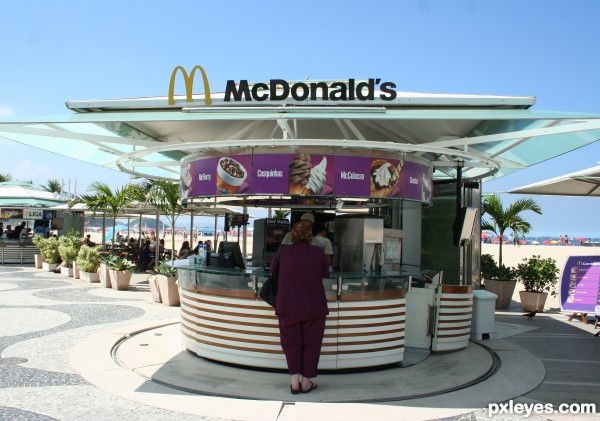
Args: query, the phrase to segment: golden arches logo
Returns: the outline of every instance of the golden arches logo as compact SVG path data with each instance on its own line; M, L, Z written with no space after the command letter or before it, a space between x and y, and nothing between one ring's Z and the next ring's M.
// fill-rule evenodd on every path
M178 72L181 71L184 81L186 93L186 102L192 102L192 92L195 74L198 69L202 75L205 99L204 100L205 104L210 105L212 101L211 98L209 82L206 74L204 70L201 66L198 65L194 67L189 75L185 69L181 66L177 66L173 71L171 77L169 86L168 105L174 105L174 90L175 80Z

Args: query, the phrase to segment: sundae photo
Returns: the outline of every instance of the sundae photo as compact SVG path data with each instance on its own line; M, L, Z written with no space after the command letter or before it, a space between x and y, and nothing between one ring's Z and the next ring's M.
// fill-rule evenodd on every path
M317 165L312 166L310 154L297 154L289 165L289 194L312 195L328 194L327 191L332 189L325 185L326 177L327 158L324 156Z
M387 197L392 196L392 192L399 178L399 172L398 168L386 160L380 159L376 159L371 163L370 174L370 195L377 197Z
M240 193L248 187L245 183L247 172L241 163L232 158L227 157L223 157L219 159L217 166L217 193L222 194L227 194Z

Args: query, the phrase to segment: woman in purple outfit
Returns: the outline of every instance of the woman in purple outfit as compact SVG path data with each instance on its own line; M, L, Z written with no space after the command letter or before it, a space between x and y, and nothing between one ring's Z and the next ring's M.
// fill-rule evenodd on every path
M291 381L290 390L292 394L307 393L316 388L317 384L311 380L317 376L317 370L328 311L326 296L322 278L329 276L329 267L327 259L322 248L310 244L312 239L312 225L307 221L300 221L292 227L291 236L292 244L283 247L279 254L279 262L276 255L271 262L271 270L278 275L279 280L275 310L279 320L279 327L282 348L285 354Z

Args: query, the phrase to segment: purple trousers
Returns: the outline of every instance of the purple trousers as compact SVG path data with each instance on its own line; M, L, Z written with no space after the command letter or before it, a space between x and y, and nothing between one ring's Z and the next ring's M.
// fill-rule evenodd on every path
M317 376L317 368L320 356L321 347L324 335L326 315L318 316L311 316L287 314L278 314L281 345L287 360L288 370L291 375L300 373L303 377L312 378Z

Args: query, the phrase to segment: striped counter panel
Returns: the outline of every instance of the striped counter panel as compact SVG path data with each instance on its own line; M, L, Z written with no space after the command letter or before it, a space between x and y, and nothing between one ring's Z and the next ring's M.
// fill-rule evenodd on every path
M254 300L226 297L221 294L210 295L208 290L201 292L181 288L181 324L183 343L186 348L202 357L224 362L256 367L283 369L287 368L279 337L278 320L271 307L259 300ZM366 302L329 302L329 311L319 365L319 369L336 369L377 366L402 361L404 349L405 298L398 300L386 300Z
M349 368L370 367L402 362L404 353L405 335L406 298L401 298L392 300L362 301L345 301L339 302L338 319L338 332L337 369Z
M201 293L181 288L181 324L183 343L186 348L202 357L224 362L262 368L288 369L280 343L278 320L272 308L260 300L233 298L220 295L209 295L209 290ZM319 367L321 369L335 369L337 352L337 303L330 303L330 314L327 320Z
M27 245L23 246L16 244L4 243L0 243L0 264L34 264L34 255L40 253L39 248L33 245Z
M435 332L432 342L432 351L444 351L461 349L467 347L470 337L473 299L472 286L463 286L443 285L441 293L438 293Z

